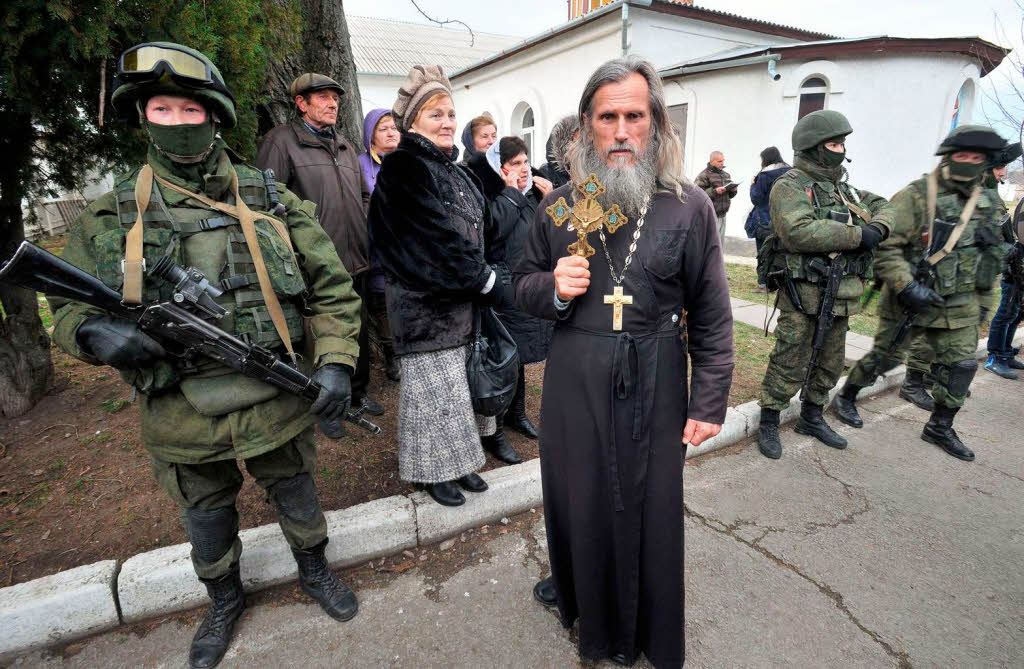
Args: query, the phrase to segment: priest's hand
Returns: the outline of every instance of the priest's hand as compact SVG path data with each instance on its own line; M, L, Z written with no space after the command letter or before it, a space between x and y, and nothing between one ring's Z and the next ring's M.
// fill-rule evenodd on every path
M682 441L684 446L689 445L696 447L706 440L719 434L722 428L722 424L709 423L688 419L685 424Z
M573 255L559 258L554 271L556 293L560 299L566 302L585 293L590 285L589 260L580 256Z

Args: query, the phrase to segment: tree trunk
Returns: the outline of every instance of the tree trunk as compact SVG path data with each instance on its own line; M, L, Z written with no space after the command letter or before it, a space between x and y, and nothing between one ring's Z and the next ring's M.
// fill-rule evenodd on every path
M53 385L54 371L50 351L50 340L39 317L36 293L5 284L0 284L0 304L4 312L0 316L0 413L5 417L22 415L32 408ZM5 161L0 164L0 259L8 258L24 238L21 202L25 184L23 178L31 168L32 145L34 134L30 116L13 111L0 114L0 121L7 136L0 145L4 151Z
M302 72L316 72L330 76L344 88L337 128L359 150L362 146L362 108L350 38L341 0L301 0L302 33L300 50L294 55L271 63L266 92L271 99L261 107L261 135L273 127L288 122L295 113L294 100L288 96L289 85Z

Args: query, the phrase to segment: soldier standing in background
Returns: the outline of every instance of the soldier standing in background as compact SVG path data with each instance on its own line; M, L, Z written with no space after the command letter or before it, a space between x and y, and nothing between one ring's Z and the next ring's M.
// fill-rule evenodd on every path
M219 663L227 650L236 621L246 606L238 562L242 549L235 501L244 480L235 460L240 460L276 507L280 525L297 562L301 586L336 620L349 620L357 613L357 596L329 570L325 555L327 528L312 476L317 458L312 425L316 417L339 420L351 400L350 377L356 361L359 299L331 241L314 218L314 206L276 184L284 210L277 219L266 213L275 207L262 173L239 160L217 133L236 124L235 102L216 67L200 52L170 42L138 45L123 53L111 103L120 115L142 127L150 139L146 165L115 181L115 189L92 203L73 224L63 258L124 293L126 302L171 299L175 285L138 271L167 259L198 270L222 292L214 300L229 312L216 325L247 342L288 353L302 345L308 320L307 362L323 390L313 405L209 359L186 369L133 322L110 316L86 304L54 298L54 339L64 351L88 363L114 366L139 395L143 439L159 486L181 507L184 527L192 546L192 564L212 600L189 649L189 667L206 669ZM256 248L249 246L241 218L255 228ZM213 205L232 205L237 217ZM132 261L134 247L144 261ZM253 263L258 254L265 266Z
M825 110L810 113L797 122L793 130L794 167L776 181L770 196L770 214L774 236L764 243L776 245L771 266L779 269L786 285L779 291L778 306L781 311L775 331L776 341L762 385L758 448L767 458L781 458L782 447L778 429L780 413L803 384L812 355L812 342L818 321L817 315L824 291L825 277L814 267L833 267L832 263L842 263L842 276L833 309L834 319L802 394L802 408L795 432L815 437L832 448L845 449L847 441L831 429L822 416L823 408L843 369L848 317L860 312L864 280L872 259L872 249L890 233L893 211L886 199L847 184L845 138L853 131L847 119L837 111Z

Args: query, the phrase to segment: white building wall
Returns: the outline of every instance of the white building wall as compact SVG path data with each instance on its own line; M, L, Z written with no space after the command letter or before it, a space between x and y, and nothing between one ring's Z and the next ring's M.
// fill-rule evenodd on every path
M832 86L825 107L845 113L854 129L846 147L853 162L846 164L853 184L888 198L905 185L935 165L934 149L949 130L955 96L966 80L978 81L979 69L965 57L932 54L862 57L805 63L782 60L778 63L779 81L770 80L764 64L701 73L665 82L669 105L689 102L685 172L692 179L704 168L711 150L722 150L726 157L726 170L742 184L728 214L727 235L744 237L743 224L750 209L749 186L760 166L759 151L772 144L778 147L786 160L792 163L791 130L797 119L799 84L811 75L823 75ZM960 124L969 123L973 112L972 100L961 111Z
M358 73L357 80L360 92L362 108L364 115L372 109L379 108L391 109L396 101L398 90L405 80L405 76Z

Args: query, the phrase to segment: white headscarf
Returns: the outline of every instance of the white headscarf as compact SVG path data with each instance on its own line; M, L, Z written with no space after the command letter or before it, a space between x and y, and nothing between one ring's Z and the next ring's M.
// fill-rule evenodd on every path
M502 166L500 158L499 147L500 141L496 141L488 148L485 154L488 163L504 182L504 175L502 171ZM522 195L527 195L533 187L532 169L528 169L526 186L521 191Z

